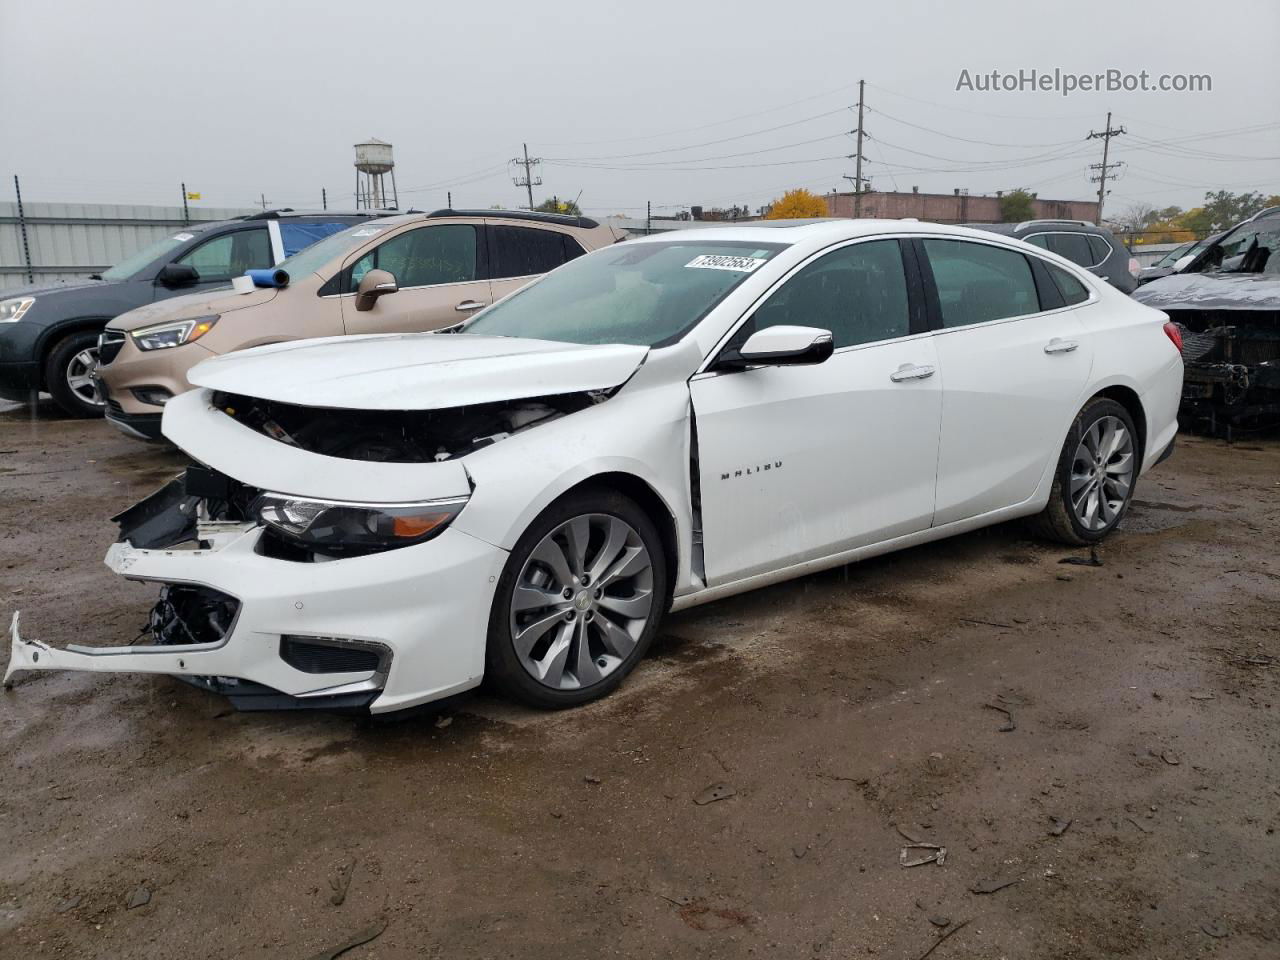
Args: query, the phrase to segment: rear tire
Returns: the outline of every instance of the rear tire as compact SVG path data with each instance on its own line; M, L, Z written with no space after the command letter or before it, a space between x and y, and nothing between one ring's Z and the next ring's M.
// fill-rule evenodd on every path
M45 388L60 408L73 417L92 418L103 416L106 406L97 396L90 377L97 365L97 345L99 332L95 330L84 330L70 334L56 343L46 358L44 373Z
M1064 544L1080 546L1099 542L1119 525L1131 501L1141 465L1141 453L1139 437L1129 413L1119 402L1103 397L1095 397L1085 404L1073 423L1061 450L1048 503L1043 511L1028 521L1028 526L1035 535Z
M565 497L549 506L518 539L499 579L491 611L486 650L486 679L503 694L527 705L545 709L561 709L586 703L612 693L645 655L669 602L666 560L659 532L647 514L631 499L608 489L588 489Z

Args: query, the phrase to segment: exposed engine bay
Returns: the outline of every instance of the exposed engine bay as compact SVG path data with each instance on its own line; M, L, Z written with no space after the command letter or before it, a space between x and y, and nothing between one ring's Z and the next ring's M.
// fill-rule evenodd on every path
M1228 432L1237 427L1265 426L1280 421L1280 310L1251 310L1175 309L1165 308L1169 316L1183 331L1184 382L1182 412L1193 417L1214 433Z
M241 423L280 442L317 454L355 460L404 463L438 462L454 459L506 438L511 434L586 408L607 399L613 391L591 391L430 410L364 410L310 407L222 392L213 394L213 405Z

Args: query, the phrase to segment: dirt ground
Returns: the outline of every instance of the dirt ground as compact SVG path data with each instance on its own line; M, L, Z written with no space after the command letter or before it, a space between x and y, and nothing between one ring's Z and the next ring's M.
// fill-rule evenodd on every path
M1059 564L1075 552L1032 541L1010 524L670 616L651 659L609 700L571 713L531 713L478 694L436 715L386 725L328 715L231 713L222 700L165 677L28 674L0 698L0 957L312 958L382 930L345 958L796 957L980 958L1280 957L1280 470L1280 442L1183 439L1175 457L1145 478L1123 529L1099 550L1102 567ZM155 589L119 581L100 562L115 529L107 519L180 468L179 455L126 439L104 424L65 420L44 409L0 411L0 618L21 607L26 634L51 642L127 643L139 630ZM901 867L905 838L946 846L945 863Z

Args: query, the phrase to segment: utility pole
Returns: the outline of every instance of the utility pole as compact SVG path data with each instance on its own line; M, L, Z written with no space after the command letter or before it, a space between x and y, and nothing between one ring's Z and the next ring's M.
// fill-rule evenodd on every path
M646 236L651 234L651 226L652 216L651 201L646 201Z
M327 211L327 190L322 187L322 209Z
M1104 144L1102 160L1101 164L1091 164L1090 169L1099 171L1097 175L1090 177L1092 181L1099 183L1098 196L1097 224L1101 226L1103 209L1106 193L1106 185L1110 169L1123 166L1122 162L1108 162L1110 138L1127 133L1123 126L1112 129L1111 124L1112 113L1108 111L1105 130L1101 132L1091 131L1086 139L1101 139Z
M856 136L855 171L854 177L845 176L844 179L854 181L854 218L861 217L862 207L863 179L862 174L863 152L863 145L864 91L865 81L860 79L859 84L857 128L854 132Z
M262 207L265 212L268 206L268 202L265 197L265 192L260 195L260 202Z
M184 225L189 225L189 220L188 197L185 182L184 181L181 185L183 207L183 215Z
M513 177L513 183L518 187L526 187L528 194L528 209L532 211L534 207L532 187L543 184L541 178L533 176L531 167L541 164L541 158L529 158L527 143L523 145L523 160L519 157L514 158L510 161L512 165L524 168L524 177Z
M20 188L19 177L15 174L13 178L17 203L18 219L25 263L27 268L27 279L29 284L34 284L34 280L32 266L24 208Z
M451 210L453 209L451 191L447 191L447 208Z

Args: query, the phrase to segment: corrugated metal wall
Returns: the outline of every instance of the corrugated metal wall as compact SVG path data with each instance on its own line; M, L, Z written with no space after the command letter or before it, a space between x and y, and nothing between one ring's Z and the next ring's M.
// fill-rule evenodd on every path
M24 208L32 275L37 284L80 279L108 268L143 247L182 227L183 213L181 206L159 206L26 202ZM16 201L0 202L0 291L28 285L28 266L24 254ZM191 207L191 222L220 220L255 212L253 208L245 209Z

